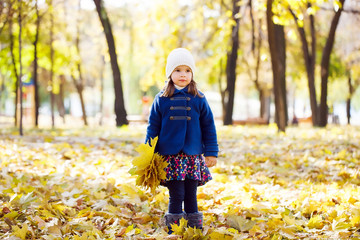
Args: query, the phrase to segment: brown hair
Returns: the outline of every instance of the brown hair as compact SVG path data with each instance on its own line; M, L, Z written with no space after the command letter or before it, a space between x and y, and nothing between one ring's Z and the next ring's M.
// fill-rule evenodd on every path
M164 88L163 91L164 91L161 97L172 97L173 93L174 95L175 87L174 83L171 78L170 76L168 82ZM189 93L195 96L204 97L198 90L196 84L196 82L192 79L188 86L188 93Z

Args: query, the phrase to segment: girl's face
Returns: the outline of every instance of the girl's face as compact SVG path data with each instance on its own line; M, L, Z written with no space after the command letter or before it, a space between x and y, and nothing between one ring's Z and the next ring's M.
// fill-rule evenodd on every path
M175 85L179 86L180 87L185 87L191 82L192 78L192 73L191 68L185 65L181 65L176 67L170 76Z

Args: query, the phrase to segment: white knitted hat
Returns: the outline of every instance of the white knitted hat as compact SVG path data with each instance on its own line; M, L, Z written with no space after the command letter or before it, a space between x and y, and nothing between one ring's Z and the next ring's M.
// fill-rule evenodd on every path
M193 57L189 50L188 50L184 48L177 48L173 50L172 50L168 56L167 60L166 69L166 76L168 79L176 67L181 65L185 65L191 68L194 77L195 69L195 62Z

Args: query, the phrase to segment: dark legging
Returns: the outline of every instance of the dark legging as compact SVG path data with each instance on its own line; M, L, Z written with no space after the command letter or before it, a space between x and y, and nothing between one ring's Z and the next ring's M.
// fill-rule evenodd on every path
M197 192L198 180L186 179L183 181L173 180L167 182L167 186L169 190L169 213L178 214L183 212L182 208L182 204L184 201L184 211L187 213L194 213L198 211L197 200Z

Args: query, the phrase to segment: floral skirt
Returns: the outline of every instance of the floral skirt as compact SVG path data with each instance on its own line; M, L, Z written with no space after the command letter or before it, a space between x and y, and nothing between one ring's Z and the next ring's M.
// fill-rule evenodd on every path
M205 158L201 155L187 155L181 151L178 155L166 155L164 159L168 162L168 166L164 169L167 173L166 180L162 181L160 185L166 186L166 181L177 180L185 180L185 178L196 180L198 180L198 186L201 186L212 179L212 177L208 168L205 163Z

